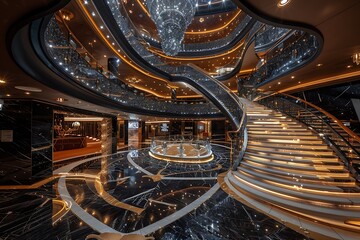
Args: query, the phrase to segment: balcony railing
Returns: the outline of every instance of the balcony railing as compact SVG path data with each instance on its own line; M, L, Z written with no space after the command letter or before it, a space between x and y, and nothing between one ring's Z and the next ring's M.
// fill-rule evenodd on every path
M269 48L271 48L276 42L282 38L290 31L292 31L290 29L286 28L275 27L270 25L265 25L262 29L257 32L255 39L255 50L256 52L265 51Z
M64 74L75 82L118 103L120 108L124 106L140 110L144 110L155 113L174 114L174 116L199 115L197 116L206 115L219 115L220 111L212 104L206 101L196 102L191 102L191 104L184 104L184 101L172 101L169 99L158 100L153 97L148 97L143 93L134 88L128 86L110 73L106 72L96 64L90 64L90 53L82 53L87 50L82 46L77 46L65 36L64 31L59 27L55 18L52 18L49 22L44 35L46 45L45 48L49 57L57 68L61 69ZM81 49L81 55L76 49Z
M248 78L247 83L256 87L256 88L261 86L295 70L307 63L314 58L318 52L319 48L319 44L316 37L309 33L301 31L294 31L291 37L290 37L280 44L270 52L267 54L263 64Z

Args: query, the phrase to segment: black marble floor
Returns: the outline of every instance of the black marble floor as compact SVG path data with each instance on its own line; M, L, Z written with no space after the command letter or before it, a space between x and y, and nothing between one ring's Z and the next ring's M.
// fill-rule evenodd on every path
M229 149L213 144L214 160L208 163L198 164L170 163L153 159L148 154L148 149L132 150L128 156L129 151L120 153L114 158L102 158L89 161L74 167L66 178L66 187L72 200L81 207L81 211L96 219L102 224L122 233L129 233L141 230L146 231L147 227L160 224L162 220L166 220L159 230L146 233L158 239L309 239L280 223L250 208L231 198L219 188L215 188L217 184L216 175L229 170ZM53 218L61 208L54 203L60 200L57 180L35 190L0 190L0 239L84 239L88 234L98 233L85 223L86 219L81 212L65 211L66 215L59 218ZM214 193L195 206L194 204L215 189ZM181 216L173 221L167 221L170 216ZM127 207L118 207L119 203L125 203ZM141 213L136 212L130 208L140 209Z

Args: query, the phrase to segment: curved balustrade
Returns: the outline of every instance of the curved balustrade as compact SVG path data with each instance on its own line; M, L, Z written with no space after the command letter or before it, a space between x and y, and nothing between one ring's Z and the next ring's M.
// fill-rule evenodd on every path
M177 103L177 101L160 101L153 98L147 97L142 94L138 93L136 89L132 89L127 86L116 78L106 76L98 69L94 69L86 59L80 54L76 50L73 45L71 45L58 25L54 17L49 22L44 35L46 44L45 48L49 56L58 67L71 79L85 87L105 96L117 102L121 105L142 111L152 112L155 114L172 114L176 116L210 116L220 115L220 112L215 106L208 102L201 102L190 104Z
M255 39L255 52L262 52L273 46L274 42L275 43L291 31L290 29L277 27L272 26L268 25L265 25L262 29L257 32Z
M343 160L345 165L357 180L360 181L360 153L355 145L360 144L360 138L333 116L322 109L302 99L290 95L282 94L276 94L259 100L260 103L273 109L276 109L292 117L297 119L308 126L312 130L317 132L324 140L328 142L329 146L333 147L338 156Z
M319 44L315 36L309 33L301 31L295 31L292 36L288 38L285 42L276 48L266 55L266 60L264 64L255 72L248 78L247 82L257 88L280 77L293 71L307 63L315 57L319 52Z

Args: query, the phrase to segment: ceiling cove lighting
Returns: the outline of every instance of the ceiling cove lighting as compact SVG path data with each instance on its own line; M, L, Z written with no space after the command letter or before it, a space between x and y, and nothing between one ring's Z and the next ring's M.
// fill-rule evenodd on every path
M150 13L150 15L156 26L161 39L161 43L162 49L165 54L169 56L175 56L181 49L181 44L183 40L186 29L191 22L196 12L196 8L197 0L185 0L181 1L175 0L148 0L146 3L148 9Z
M279 0L277 6L279 7L283 7L290 3L291 0Z

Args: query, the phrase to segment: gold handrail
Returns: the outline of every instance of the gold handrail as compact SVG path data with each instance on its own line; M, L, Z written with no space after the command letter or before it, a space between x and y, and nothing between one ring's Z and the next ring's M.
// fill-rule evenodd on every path
M288 94L282 93L277 93L294 99L295 99L300 101L316 109L324 114L331 119L336 123L337 123L339 127L340 127L355 140L360 143L360 137L351 130L344 125L343 125L341 121L331 114L327 112L321 108L305 100Z

